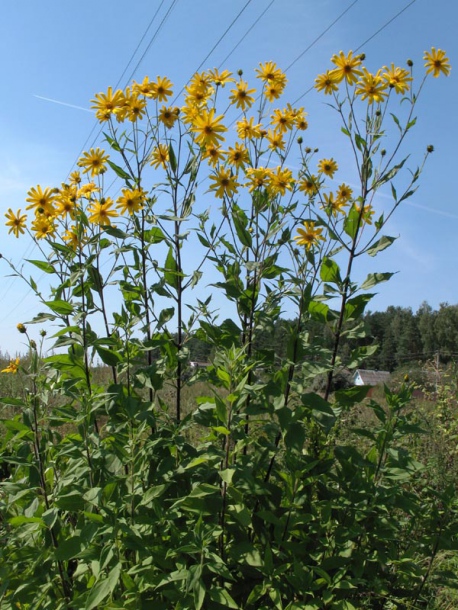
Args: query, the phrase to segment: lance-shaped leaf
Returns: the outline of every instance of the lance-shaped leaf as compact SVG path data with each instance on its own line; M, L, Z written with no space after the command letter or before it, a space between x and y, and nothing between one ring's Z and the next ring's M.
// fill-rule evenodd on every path
M381 238L366 250L367 254L373 257L390 246L397 238L388 236L382 236Z
M27 261L28 262L34 265L42 271L46 273L51 274L55 273L55 270L53 266L49 263L45 261L26 259Z
M393 273L386 272L384 273L373 273L368 275L363 283L360 287L363 291L371 288L375 286L380 283L387 281L395 274Z
M342 282L340 273L340 269L336 262L327 256L323 261L320 270L320 277L324 282L338 284L339 286Z
M131 182L132 178L127 172L110 160L108 160L108 164L119 177L125 180L128 185L131 186L130 182Z
M62 300L56 300L52 301L45 301L45 304L55 313L59 315L69 315L73 313L73 306L72 304Z

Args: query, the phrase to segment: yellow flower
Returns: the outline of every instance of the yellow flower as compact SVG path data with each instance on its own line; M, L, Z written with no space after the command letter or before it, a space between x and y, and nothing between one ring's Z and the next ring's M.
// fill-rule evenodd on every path
M72 172L71 173L69 177L69 183L77 185L81 183L81 175L79 171L76 170Z
M151 97L161 102L166 101L168 97L172 96L173 92L173 85L171 81L166 77L162 77L158 76L155 83L154 81L151 85Z
M34 208L36 213L48 215L52 215L54 209L53 205L56 195L54 189L47 187L43 191L40 185L35 186L30 189L27 194L26 202L30 202L30 205L25 208L28 210Z
M96 118L101 122L107 121L115 111L118 108L123 105L123 93L119 90L113 93L112 87L109 86L106 93L99 93L95 95L95 99L91 100L92 104L91 108L96 109Z
M294 120L295 125L297 129L302 130L306 130L308 127L308 123L305 117L306 117L306 113L304 113L303 108L300 108L295 115Z
M324 74L318 75L315 81L315 88L319 91L323 91L327 95L331 95L333 92L338 90L338 78L335 70L327 70Z
M20 234L24 234L26 226L27 215L21 215L21 210L20 208L15 215L10 207L5 215L8 221L4 224L8 227L10 227L8 233L13 233L17 239Z
M133 92L138 95L142 95L148 98L153 98L153 90L154 84L150 80L148 76L145 76L142 83L133 82L132 87Z
M254 97L251 95L257 91L254 89L248 89L248 82L241 80L236 84L236 88L231 90L232 95L228 97L233 105L234 103L238 109L239 108L244 111L251 107L254 101Z
M269 144L269 148L273 150L285 150L285 142L282 133L272 130L268 130L267 137Z
M77 197L83 197L89 199L90 199L92 194L101 190L96 185L94 182L90 182L78 188Z
M257 77L266 83L270 84L274 83L278 83L284 88L286 84L287 80L285 75L282 70L278 68L274 62L270 61L268 62L262 63L259 65L259 69L256 69Z
M302 178L298 183L298 187L301 192L305 192L308 196L312 196L317 194L319 190L320 184L319 179L314 175L309 175Z
M210 145L205 148L202 154L202 159L208 159L208 164L214 167L218 164L218 162L224 159L224 151L218 146Z
M324 201L323 205L321 206L326 212L329 215L337 216L338 213L346 214L344 208L349 204L343 200L334 198L334 195L331 191L329 194L325 193L323 197Z
M232 73L227 70L223 70L221 73L217 68L208 71L209 76L211 80L216 86L220 86L224 87L226 83L235 81L232 77Z
M363 74L361 78L357 83L355 93L361 97L361 101L367 99L370 105L374 102L379 103L383 102L387 95L386 89L388 85L386 81L382 78L380 69L376 74L369 73L364 67L363 70Z
M346 202L348 202L351 198L353 192L351 188L347 185L343 183L338 187L338 189L336 193L336 198L341 201Z
M79 160L77 164L80 167L84 168L82 173L86 173L90 172L92 178L93 177L103 173L107 170L106 165L110 155L105 154L105 151L98 148L91 148L89 152L84 152L82 157Z
M20 359L16 358L15 360L11 360L9 366L2 370L1 372L4 373L9 373L16 374L18 371L20 363Z
M110 198L103 198L99 201L96 201L92 203L87 210L90 215L88 218L88 221L93 224L102 225L111 225L111 218L119 216L119 215L116 211L111 209L113 205L113 200Z
M360 56L353 57L353 53L351 50L346 56L341 50L338 55L333 55L331 60L336 66L333 72L337 82L339 83L344 79L351 85L355 84L358 78L362 74L359 68L361 64L361 60Z
M200 110L198 106L192 104L188 104L181 108L181 119L183 123L192 125L198 116L199 116Z
M224 117L222 115L215 117L215 109L213 108L208 111L204 110L197 116L192 125L191 129L196 135L196 142L202 146L214 145L217 146L225 138L221 135L228 129L220 123Z
M78 234L77 227L73 225L63 233L62 238L64 242L66 242L69 247L76 251L78 247L82 245L80 237Z
M145 99L137 96L139 95L130 95L126 103L126 116L131 122L135 122L142 119L146 111L146 107L147 103Z
M162 106L159 112L158 116L158 120L164 124L166 128L172 128L178 118L180 112L178 107L170 107Z
M36 217L31 226L32 231L34 232L37 239L42 239L47 237L51 237L55 234L56 228L52 220L45 216L41 215Z
M237 130L239 138L244 139L252 139L261 137L261 123L254 125L254 118L250 116L250 120L245 117L237 122Z
M294 122L295 118L293 110L291 107L288 107L284 109L275 109L273 115L271 115L271 123L274 127L274 128L282 133L286 132L294 127Z
M57 196L56 203L56 214L64 218L66 215L70 215L73 219L75 216L75 210L78 190L76 185L69 185L63 184L62 188Z
M227 160L228 164L234 166L238 169L243 168L246 164L250 162L249 154L247 148L242 144L236 142L234 148L230 147L227 152Z
M220 198L224 198L224 195L231 197L236 194L239 184L236 180L230 169L220 168L219 170L209 176L209 177L214 183L210 185L209 189L215 192L216 197Z
M121 210L121 214L125 214L127 212L131 215L136 212L140 211L143 207L145 199L146 193L141 189L122 189L122 195L117 199L117 203L116 208Z
M399 67L395 67L392 62L391 68L385 67L385 71L382 75L383 78L387 83L390 88L394 88L395 92L402 94L406 93L410 89L409 83L414 79L410 76L410 72L407 70Z
M425 52L423 59L425 60L426 74L431 74L432 73L434 77L438 77L441 72L446 76L448 76L451 70L449 60L446 56L445 51L432 47L430 52Z
M318 168L319 172L324 174L332 179L337 169L338 171L338 166L335 160L332 158L330 159L324 159L320 160L318 164Z
M294 237L298 245L304 245L308 251L314 246L318 244L319 240L326 241L322 235L321 236L323 229L315 226L315 222L311 221L306 221L303 223L303 227L299 227L296 231L300 234Z
M356 204L355 203L355 208L357 212L361 214L361 217L362 221L369 225L373 224L372 223L372 216L375 214L374 210L370 204L364 205L362 208L362 213L361 210L361 206Z
M157 170L160 166L166 169L167 163L169 160L169 150L167 145L160 143L157 147L152 150L150 157L150 164Z
M257 168L248 168L245 173L248 180L247 186L249 186L249 193L258 188L266 188L270 181L273 173L271 169L263 167L259 167Z
M283 168L278 166L275 171L272 171L270 177L268 185L268 189L271 194L284 196L287 190L291 191L294 183L292 172L287 168Z
M264 94L267 100L271 103L275 100L279 99L284 91L284 87L282 83L273 81L274 82L267 82L264 88Z

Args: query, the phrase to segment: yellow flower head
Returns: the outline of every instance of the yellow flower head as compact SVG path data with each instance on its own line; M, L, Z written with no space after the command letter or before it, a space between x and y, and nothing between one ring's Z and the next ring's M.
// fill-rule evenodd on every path
M100 191L100 188L96 186L97 185L93 182L89 182L79 188L77 194L77 198L81 197L85 198L90 199L93 193Z
M209 190L214 191L216 197L223 199L226 194L229 197L233 197L236 193L239 186L240 186L230 169L220 168L219 170L209 176L210 180L214 183L210 185Z
M353 53L351 50L346 56L341 50L338 55L333 55L331 61L337 66L333 71L335 77L338 83L345 79L349 85L354 85L362 73L359 68L361 65L361 60L360 56L353 57Z
M282 133L278 131L272 130L268 130L267 135L267 139L269 143L269 148L273 150L284 150L286 145Z
M432 47L430 52L425 52L423 59L425 60L426 74L431 74L432 73L434 77L438 77L442 73L446 76L448 76L451 70L451 68L449 60L446 56L445 51Z
M162 77L158 76L155 83L154 81L151 85L151 96L152 98L161 102L166 101L168 97L173 96L173 85L171 81L166 77Z
M123 189L122 194L117 200L116 208L120 210L121 214L129 213L131 215L141 210L143 206L145 199L146 193L141 189Z
M158 116L158 120L163 123L166 128L172 128L178 118L180 111L178 107L170 107L162 106L159 112Z
M160 166L165 169L166 169L169 158L169 150L167 145L160 143L157 147L152 150L150 157L150 164L157 170Z
M232 73L227 70L224 70L221 72L216 68L212 70L209 70L208 74L212 83L218 87L219 86L224 87L226 83L235 81L232 77Z
M395 67L392 62L391 68L385 67L382 76L387 83L389 87L394 89L396 93L403 94L409 91L410 86L409 83L414 79L410 76L410 72L407 70L399 67Z
M346 203L350 200L353 192L351 188L343 182L338 188L336 195L337 199Z
M275 171L271 173L267 188L271 194L284 196L287 190L291 191L294 183L294 179L291 171L287 168L278 166Z
M48 215L52 215L54 210L53 203L56 197L55 190L48 187L43 191L40 185L35 186L37 187L33 187L28 191L26 201L31 204L25 208L28 210L34 208L36 213Z
M361 220L365 223L369 225L373 224L372 223L372 216L373 216L375 212L371 205L370 204L364 205L361 209L361 206L356 204L355 203L355 208L357 212L361 214Z
M271 123L277 131L284 133L290 130L294 127L295 114L290 106L284 109L275 109L271 118L272 119Z
M318 178L314 175L307 175L302 178L298 183L298 187L300 191L305 193L309 196L313 196L317 194L319 190L320 186L320 182Z
M250 120L245 117L237 122L237 131L239 138L244 139L255 139L261 137L261 124L259 123L255 125L254 122L254 117L250 117Z
M248 186L248 192L252 193L255 189L262 188L266 188L270 182L272 175L272 170L268 167L250 167L246 170L245 174L248 179L246 186Z
M326 212L330 216L331 214L336 217L338 213L346 214L344 208L349 204L343 200L339 199L335 199L334 195L331 191L328 195L326 192L323 196L323 205L321 206Z
M140 97L136 94L132 94L128 99L126 103L126 116L131 122L135 122L142 119L146 111L147 102L144 98Z
M15 215L10 207L4 216L7 218L6 226L10 227L8 233L13 233L16 238L18 238L20 234L24 234L26 226L27 215L21 215L21 210L20 208Z
M208 164L214 167L224 158L224 152L221 147L212 145L208 145L205 149L202 154L202 159L208 159Z
M79 171L76 170L72 172L71 173L69 177L69 182L71 185L76 184L74 185L79 185L81 182L81 175Z
M148 76L145 76L142 83L133 82L132 87L133 92L137 95L142 95L148 98L152 98L153 96L154 83L151 82Z
M304 245L308 251L314 246L318 245L319 241L326 241L322 234L323 229L315 226L315 222L311 221L306 221L303 223L303 227L299 227L296 231L300 234L294 237L298 245Z
M78 231L77 226L73 225L63 233L62 238L65 243L71 248L76 251L79 247L83 245L84 241Z
M225 116L222 115L215 117L215 109L213 108L208 111L202 110L193 123L191 129L196 135L196 140L198 144L205 147L209 145L213 145L217 146L221 141L224 141L224 136L221 134L228 130L221 122Z
M82 157L79 160L77 164L78 166L83 168L83 173L89 173L90 171L91 178L97 175L99 175L105 172L107 168L106 166L110 155L105 154L105 151L98 148L91 148L89 152L84 152Z
M108 121L118 108L119 109L124 103L122 90L118 90L113 93L112 87L108 87L107 93L99 93L95 95L95 99L91 100L92 104L91 108L96 109L96 118L101 122Z
M315 88L319 91L323 91L327 95L331 95L333 92L338 90L338 82L339 84L338 76L335 70L327 70L324 74L318 75L315 81Z
M15 360L11 360L9 366L4 369L0 372L5 373L9 373L16 374L18 371L20 363L20 359L16 358Z
M236 88L231 90L231 96L229 96L231 103L236 105L236 107L244 111L251 107L254 101L254 97L250 94L256 93L256 89L248 89L248 82L241 80L236 84Z
M245 167L250 161L249 153L246 147L238 142L236 142L234 148L230 147L227 152L227 160L228 164L237 168L238 169Z
M55 234L56 228L53 221L49 218L43 215L38 215L32 223L31 228L34 233L37 239L41 239L51 237Z
M264 94L267 99L270 103L280 98L284 90L284 86L281 82L277 81L273 81L271 82L266 82L264 89Z
M120 215L115 210L111 209L114 203L112 199L108 197L109 198L103 198L99 201L92 202L87 211L90 215L88 217L88 221L93 224L106 226L111 224L111 218L117 217Z
M382 77L381 72L379 69L375 75L363 68L363 73L361 78L357 83L355 91L356 95L360 96L362 101L367 99L369 104L383 102L388 95L386 90L388 86L387 82Z
M333 158L328 159L324 159L320 160L318 164L318 168L319 172L333 179L334 173L338 170L338 166L336 162Z
M287 80L285 75L282 70L278 68L274 62L271 61L263 63L259 64L259 69L256 69L257 77L263 81L267 84L279 83L283 89L286 84Z

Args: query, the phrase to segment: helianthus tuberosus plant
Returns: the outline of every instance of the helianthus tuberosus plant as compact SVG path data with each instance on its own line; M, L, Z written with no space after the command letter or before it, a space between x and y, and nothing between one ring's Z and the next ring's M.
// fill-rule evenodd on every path
M357 447L339 440L340 419L365 399L368 388L333 391L336 372L357 367L370 350L362 347L343 357L341 339L363 336L362 315L372 295L367 292L392 274L372 273L359 285L353 275L360 256L376 256L395 240L382 232L391 214L415 191L424 161L398 186L406 160L399 157L399 147L415 124L415 104L424 79L415 91L412 65L368 71L363 56L340 52L332 58L334 67L316 78L315 89L330 97L351 152L358 185L346 183L331 150L322 155L307 137L308 117L304 108L280 104L287 84L286 75L271 61L258 66L253 84L241 73L213 70L193 75L180 106L173 105L173 84L164 76L132 83L127 89L96 94L91 103L105 134L105 144L84 152L69 179L58 188L36 186L28 192L26 212L6 212L8 231L21 239L26 232L39 244L44 258L28 261L50 278L53 287L48 299L22 269L14 269L35 292L44 310L22 328L27 335L29 323L49 323L54 330L54 354L45 358L30 339L29 387L25 399L3 398L2 403L16 408L17 416L7 422L0 457L10 473L1 484L0 608L239 608L328 609L424 607L441 575L430 570L436 555L451 539L455 507L452 491L419 495L413 482L422 466L396 445L401 437L418 432L408 417L409 386L395 394L386 389L386 409L374 402L365 403L379 419L378 428L356 432L369 441ZM289 328L285 358L258 339L273 329L285 310L296 320ZM450 63L442 50L425 53L427 73L448 75ZM196 372L190 347L196 339L209 346L210 361ZM378 208L377 190L390 185L393 206L382 214ZM334 338L332 350L322 348L317 327ZM316 377L324 374L327 382L321 396L311 390ZM189 404L185 397L193 385L206 388ZM217 316L223 302L232 308L224 321ZM21 363L13 360L3 373L15 373ZM108 377L98 380L101 366Z

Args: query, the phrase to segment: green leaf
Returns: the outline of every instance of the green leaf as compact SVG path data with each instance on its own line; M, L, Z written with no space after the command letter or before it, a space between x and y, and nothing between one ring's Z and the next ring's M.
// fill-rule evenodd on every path
M237 610L239 607L235 601L230 595L227 590L219 587L215 587L215 586L208 590L208 595L211 600L219 604L223 607L228 608L235 609Z
M122 361L122 357L118 352L105 348L101 346L97 345L95 348L98 355L104 364L112 367L115 366Z
M356 235L358 230L361 226L360 212L353 206L344 220L344 230L347 235L352 239L354 239Z
M357 403L361 402L367 395L372 386L354 386L347 389L337 390L334 395L336 403L340 406L350 407Z
M165 263L164 274L164 278L166 283L176 289L178 288L178 269L176 261L174 255L172 247L170 247L167 256Z
M76 556L81 551L83 544L80 536L72 536L72 537L65 539L61 542L55 550L55 556L58 561L67 561L72 558Z
M320 270L320 276L321 280L325 282L334 283L340 285L342 282L340 274L340 269L336 262L330 258L326 257L323 260Z
M44 303L56 314L65 316L73 314L73 305L65 301L59 300L55 300L53 301L45 301Z
M154 227L149 229L144 232L144 239L146 243L152 244L156 244L161 242L165 240L165 236L162 230L158 227Z
M173 318L175 312L175 308L173 307L169 307L171 308L166 308L162 310L161 311L158 318L157 327L159 329L163 327L169 320Z
M110 160L107 161L112 170L121 178L125 180L129 187L132 179L132 177L123 169Z
M395 273L391 273L388 272L384 273L373 273L368 275L363 283L360 287L363 291L371 288L381 283L389 280Z
M110 572L107 578L102 581L97 582L90 592L86 602L85 610L91 610L97 606L107 597L112 594L119 580L121 572L122 563L118 563Z
M317 301L311 301L309 305L309 312L314 320L316 320L322 323L326 323L328 320L328 315L330 310L329 306L324 303Z
M397 238L388 236L382 236L381 238L366 250L367 254L373 257L390 246Z
M345 305L344 316L345 321L351 320L355 320L359 318L363 315L365 308L367 304L375 295L366 293L367 294L361 294L353 298L349 299Z
M169 160L172 171L175 173L177 169L177 161L175 153L173 147L171 143L169 143L168 150L169 156Z
M27 261L46 273L51 274L55 273L55 271L54 267L50 263L43 261L36 260L26 259Z

